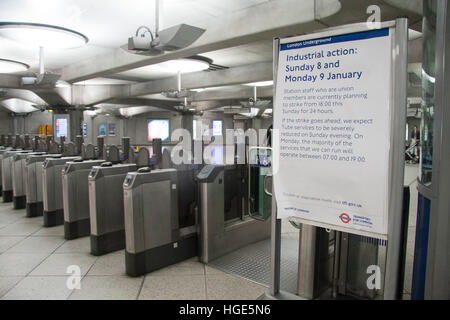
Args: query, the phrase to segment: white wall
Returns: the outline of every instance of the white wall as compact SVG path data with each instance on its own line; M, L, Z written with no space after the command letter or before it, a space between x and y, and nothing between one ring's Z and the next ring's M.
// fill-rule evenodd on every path
M147 139L147 121L151 119L170 119L170 135L175 130L183 127L181 114L175 112L165 111L159 112L150 112L138 115L128 119L123 119L113 116L108 116L100 115L93 117L84 112L84 120L87 125L87 136L84 141L91 143L96 144L96 138L99 133L99 124L105 123L108 130L108 123L116 123L116 137L105 136L105 144L120 144L120 140L122 136L130 137L132 145L149 145L150 143ZM248 120L234 120L232 115L224 114L221 112L206 112L201 116L194 116L194 120L201 120L204 125L212 129L212 120L223 120L223 135L227 129L252 127L252 121ZM265 122L263 125L269 127L270 118L267 124ZM258 128L262 125L259 120Z

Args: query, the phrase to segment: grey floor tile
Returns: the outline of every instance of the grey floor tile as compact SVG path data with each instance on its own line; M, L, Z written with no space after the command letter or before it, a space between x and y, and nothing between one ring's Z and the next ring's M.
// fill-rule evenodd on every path
M13 276L9 277L0 277L0 298L3 296L19 282L19 281L24 278L21 276Z
M32 224L40 226L43 226L43 217L27 217L26 218L25 213L20 220L20 222Z
M33 236L59 236L63 237L64 235L64 227L62 224L61 226L47 227L45 227L34 233Z
M36 224L23 222L16 222L11 224L0 229L0 236L4 235L9 236L28 236L42 228L42 226Z
M89 253L90 255L90 237L82 237L84 238L80 238L66 241L62 246L57 249L55 253Z
M9 299L16 300L65 300L70 294L72 290L68 289L67 284L67 277L35 277L29 276L20 281L17 285L6 294L4 295L2 299L9 300Z
M44 237L29 237L18 243L9 249L7 252L16 253L51 253L64 243L66 241L62 237L54 236L46 236Z
M0 224L7 225L18 221L22 221L22 218L15 215L6 214L4 213L0 213Z
M105 275L111 276L115 275L118 276L122 275L126 275L125 258L125 253L123 249L121 251L104 255L99 257L88 273L88 275L100 275L107 276Z
M247 300L254 300L264 294L267 288L263 286L235 276L229 275L206 275L207 295L207 300L236 300L240 299Z
M150 276L146 275L139 297L140 300L191 300L206 299L205 276L199 275L195 275L177 276L173 275L169 276Z
M143 281L143 277L138 277L134 278L126 276L87 276L82 279L80 289L75 289L69 298L71 300L134 300L136 299Z
M198 257L195 257L173 265L160 269L148 274L150 276L157 276L184 275L204 275L205 273L204 268L204 264L198 261Z
M67 275L67 268L70 266L76 266L80 267L81 275L85 275L91 267L95 262L97 258L88 254L84 253L69 253L65 254L52 254L35 269L29 275L38 276L60 276Z
M4 253L0 255L0 276L17 276L26 275L42 262L48 255L44 253Z
M216 268L206 265L205 266L205 274L208 275L226 275L227 273Z
M6 251L16 244L25 239L25 236L0 236L0 253L2 253Z

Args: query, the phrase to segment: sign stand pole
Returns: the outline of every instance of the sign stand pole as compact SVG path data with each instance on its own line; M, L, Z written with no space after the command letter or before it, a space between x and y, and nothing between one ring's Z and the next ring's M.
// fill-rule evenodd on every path
M402 288L398 288L401 262L400 251L400 247L402 231L402 214L403 192L404 170L404 150L405 146L404 135L404 129L406 125L407 88L408 26L408 22L407 18L397 18L396 23L394 36L393 59L393 91L391 151L390 186L390 201L388 221L388 240L384 283L383 298L389 300L400 298Z

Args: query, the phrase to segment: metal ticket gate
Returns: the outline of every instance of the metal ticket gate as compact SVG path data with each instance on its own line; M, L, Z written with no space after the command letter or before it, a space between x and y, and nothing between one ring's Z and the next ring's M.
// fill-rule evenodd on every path
M43 214L44 227L49 227L63 224L64 222L63 204L62 195L62 171L66 162L72 161L76 159L80 159L80 157L63 157L59 158L45 158L41 169L42 175Z
M26 207L26 199L25 176L26 178L25 172L26 162L29 157L35 155L41 155L46 154L43 152L32 152L28 153L18 153L13 156L12 167L12 175L13 197L13 205L14 209L22 209Z
M131 276L138 276L181 261L197 255L197 232L195 224L187 227L180 226L180 219L183 215L183 210L180 211L179 205L185 201L179 200L181 183L178 179L177 170L173 169L158 169L152 171L148 168L141 168L136 172L132 172L127 175L123 184L125 216L126 260L126 273Z
M13 155L21 153L29 153L29 150L10 150L12 151L7 151L3 153L1 162L2 178L2 192L3 202L13 202L13 196L12 173L12 169Z
M2 147L0 150L0 194L2 191L2 175L1 164L1 160L3 156L3 155L5 152L13 150L12 147L6 146L7 147Z
M84 161L80 159L79 160L67 162L64 166L64 170L62 170L62 194L64 230L65 239L69 240L90 235L89 206L88 176L93 166L101 165L105 161L101 159L99 160L88 160Z
M199 184L200 194L199 217L200 215L200 260L205 263L250 244L266 239L270 236L270 219L265 220L261 219L255 219L247 214L249 208L245 205L248 203L247 165L205 165L197 176Z
M26 205L26 216L30 217L43 216L43 206L42 171L42 165L46 158L59 158L63 157L59 154L44 154L42 155L31 155L27 157L25 167L25 183Z
M98 256L125 248L124 204L123 197L123 183L128 173L137 170L136 164L119 164L113 165L110 163L104 163L99 166L93 166L88 176L89 192L90 239L91 245L91 254Z

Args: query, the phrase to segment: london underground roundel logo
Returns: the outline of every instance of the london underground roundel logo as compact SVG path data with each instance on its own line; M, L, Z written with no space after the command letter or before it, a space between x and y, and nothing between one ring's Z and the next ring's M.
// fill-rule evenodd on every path
M345 213L342 213L339 217L342 222L346 224L350 222L351 219L349 215Z

